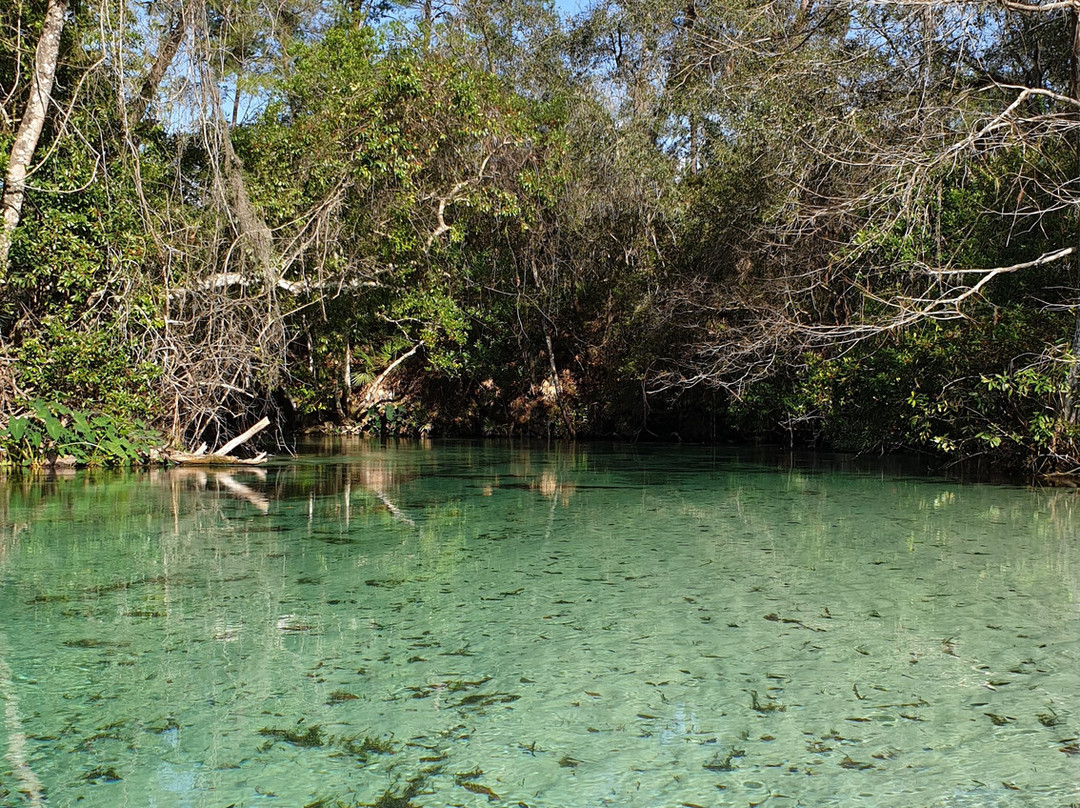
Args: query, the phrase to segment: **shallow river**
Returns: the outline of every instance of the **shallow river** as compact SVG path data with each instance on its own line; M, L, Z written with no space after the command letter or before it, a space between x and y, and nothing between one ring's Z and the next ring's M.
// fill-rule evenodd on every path
M1026 806L1065 808L1080 803L1080 502L1075 491L996 487L793 463L762 462L706 449L580 447L544 450L461 443L384 446L346 442L338 454L306 455L255 471L181 471L6 481L0 496L0 806L296 806L525 806L529 808L825 806L979 808Z

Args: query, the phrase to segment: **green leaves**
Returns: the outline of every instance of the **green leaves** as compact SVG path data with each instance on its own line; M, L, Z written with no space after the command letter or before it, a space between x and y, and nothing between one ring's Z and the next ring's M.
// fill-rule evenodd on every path
M148 449L160 443L160 439L141 421L123 424L103 414L92 416L59 403L34 400L28 405L32 414L11 417L5 427L0 430L0 450L3 464L30 467L47 465L60 457L81 466L121 466L139 462Z
M17 443L21 442L30 424L29 419L18 417L14 417L9 420L7 427L8 438Z
M52 414L49 405L39 400L34 400L30 406L44 426L47 434L50 439L55 442L60 436L64 432L64 428L59 419ZM56 404L52 406L58 412L62 412L66 414L70 414L70 410L60 404Z

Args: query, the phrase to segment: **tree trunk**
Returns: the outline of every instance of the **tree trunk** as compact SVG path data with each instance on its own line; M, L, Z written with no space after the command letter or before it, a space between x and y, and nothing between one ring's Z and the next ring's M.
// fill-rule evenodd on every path
M218 88L217 77L208 61L204 66L205 70L203 85L209 96L210 109L220 141L223 173L225 182L225 201L235 227L238 238L242 241L251 260L263 273L269 295L273 295L282 272L275 255L272 233L264 218L251 200L243 173L243 163L232 146L229 125L225 117L221 95Z
M234 93L232 106L231 123L231 127L234 128L238 125L238 119L240 103L239 72L238 72L234 89Z
M18 226L25 197L26 179L46 118L57 67L62 32L69 0L48 0L41 33L36 50L29 97L10 155L0 206L3 218L0 234L0 284L5 283L9 265L9 256L14 230Z
M188 27L191 9L200 0L187 0L181 9L172 27L160 44L156 58L128 112L128 124L132 128L141 122L168 68L174 59Z
M430 52L432 35L433 21L433 15L432 0L424 0L422 12L422 22L421 26L422 34L422 51L426 54Z
M239 237L244 240L256 265L263 271L268 293L273 293L281 274L274 248L271 230L249 196L243 172L242 162L233 149L227 127L223 129L221 135L224 169L227 186L229 207L235 221Z
M936 15L934 7L928 4L921 9L921 20L922 38L919 57L920 61L920 109L925 109L929 103L929 97L934 77L935 69Z
M576 439L576 430L572 420L566 410L558 368L556 363L550 324L544 312L539 312L543 322L544 336L548 354L549 365L556 404L570 437ZM543 288L536 263L535 258L531 263L532 273L538 296Z
M689 157L690 163L690 171L691 175L697 175L699 168L699 137L697 121L695 113L691 111L689 122L690 146L690 153Z

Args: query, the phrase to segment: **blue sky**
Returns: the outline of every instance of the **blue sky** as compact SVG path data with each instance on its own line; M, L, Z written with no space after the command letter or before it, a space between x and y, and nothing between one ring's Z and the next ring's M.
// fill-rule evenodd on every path
M584 8L590 0L555 0L555 4L563 14L568 15L576 14Z

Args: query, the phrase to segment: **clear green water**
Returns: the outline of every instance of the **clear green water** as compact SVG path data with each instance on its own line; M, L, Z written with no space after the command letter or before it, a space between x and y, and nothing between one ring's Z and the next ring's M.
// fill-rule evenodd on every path
M771 467L704 450L578 448L544 451L464 444L380 447L356 443L340 456L307 456L253 473L172 472L8 483L0 494L0 806L283 806L372 804L409 793L415 806L642 806L1072 806L1080 801L1080 543L1077 493L971 485L893 476Z

